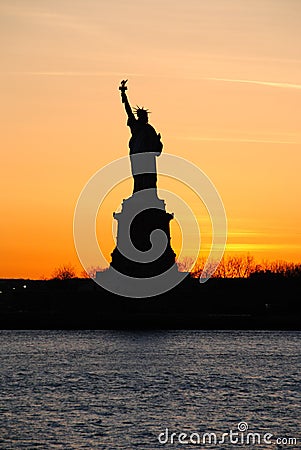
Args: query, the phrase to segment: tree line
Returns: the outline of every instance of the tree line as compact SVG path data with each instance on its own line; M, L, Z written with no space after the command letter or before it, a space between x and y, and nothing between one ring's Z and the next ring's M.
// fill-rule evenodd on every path
M224 256L212 276L212 278L248 278L253 276L270 275L279 276L287 278L296 277L301 277L301 263L297 263L280 260L271 261L265 260L259 263L250 255L244 255L240 256ZM95 278L97 271L103 271L107 269L96 266L91 266L87 271L83 270L78 276L73 265L69 264L65 264L56 268L49 279L65 280L75 278ZM202 274L206 263L206 257L200 257L194 262L192 258L188 257L184 257L176 263L180 272L190 272L191 276L197 278Z

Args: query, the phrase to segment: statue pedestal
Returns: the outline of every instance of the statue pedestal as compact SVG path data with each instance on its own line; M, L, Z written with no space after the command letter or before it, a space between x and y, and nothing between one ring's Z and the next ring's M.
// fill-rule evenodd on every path
M135 193L129 198L123 201L121 212L112 214L118 223L116 247L112 253L111 267L122 274L132 277L139 278L148 278L160 275L175 265L175 254L170 245L170 229L169 224L174 215L166 213L165 202L157 197L156 189L147 189Z

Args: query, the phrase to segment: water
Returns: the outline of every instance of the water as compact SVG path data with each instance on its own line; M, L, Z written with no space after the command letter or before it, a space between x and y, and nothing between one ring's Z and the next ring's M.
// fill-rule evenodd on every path
M157 449L199 448L206 449L241 448L271 449L282 448L276 442L275 438L298 438L297 444L281 444L283 448L300 448L301 426L300 387L300 332L226 331L189 331L0 331L1 368L0 373L0 449L19 449ZM232 429L236 433L240 422L248 423L248 431L260 433L260 445L246 445L246 431L239 434L242 443L221 442L221 435ZM207 432L216 433L219 443L207 442L203 445L181 444L177 438L182 431L193 441ZM264 432L273 434L271 444L262 442ZM176 433L171 442L169 433ZM160 443L157 436L163 432ZM169 443L164 444L166 435Z

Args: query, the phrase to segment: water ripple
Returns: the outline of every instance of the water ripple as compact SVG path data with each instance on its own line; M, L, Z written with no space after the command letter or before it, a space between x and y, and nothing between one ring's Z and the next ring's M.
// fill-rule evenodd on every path
M157 436L167 428L175 432L221 433L236 429L239 422L246 421L253 432L270 432L277 436L299 437L301 412L300 403L300 332L186 331L127 332L117 331L2 331L0 335L1 370L0 377L1 399L0 448L4 450L37 449L138 449L183 448L179 443L164 446L159 443ZM235 448L232 446L214 446L207 444L204 448ZM275 449L278 447L260 445L260 449Z

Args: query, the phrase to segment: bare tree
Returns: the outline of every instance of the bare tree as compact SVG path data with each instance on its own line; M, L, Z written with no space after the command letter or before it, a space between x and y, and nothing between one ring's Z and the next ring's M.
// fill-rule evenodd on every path
M98 266L91 266L86 269L88 270L83 270L81 273L81 277L84 278L96 278L96 273L99 272L103 272L107 270L107 268L105 268Z
M286 277L301 277L301 263L294 263L281 260L270 261L263 261L261 264L256 266L255 273L259 273L266 274L268 273Z
M254 257L248 254L247 255L237 256L224 256L212 276L212 278L247 278L256 273L265 274L273 274L285 277L301 277L301 263L294 263L280 260L272 261L262 261L260 264L256 263ZM208 264L205 257L199 257L191 271L192 277L200 277L205 267L210 271L210 264Z
M59 266L59 267L55 269L52 275L52 279L65 280L75 278L76 276L75 268L71 265L70 264L66 264L66 265Z
M249 255L241 256L223 257L212 276L214 278L248 278L255 268L254 258ZM210 264L206 263L206 258L202 257L197 260L192 270L192 275L195 277L199 277L202 273L206 266L210 272Z
M185 256L187 257L184 257L180 260L177 261L178 270L181 272L189 272L192 270L194 261L193 262L193 258L189 257Z

